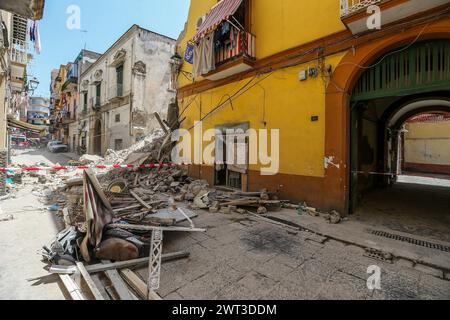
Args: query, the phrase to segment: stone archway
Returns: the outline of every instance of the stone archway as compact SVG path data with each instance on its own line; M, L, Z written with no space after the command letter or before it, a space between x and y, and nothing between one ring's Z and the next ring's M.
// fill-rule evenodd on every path
M350 196L350 106L351 94L358 80L364 71L364 66L368 66L384 54L413 42L432 39L444 39L450 37L447 21L440 21L424 26L418 26L403 32L389 36L349 51L344 57L336 68L331 78L331 82L326 91L326 118L325 151L326 162L333 162L325 169L324 189L327 193L327 200L324 204L330 209L336 209L342 212L349 212L350 205L349 201Z

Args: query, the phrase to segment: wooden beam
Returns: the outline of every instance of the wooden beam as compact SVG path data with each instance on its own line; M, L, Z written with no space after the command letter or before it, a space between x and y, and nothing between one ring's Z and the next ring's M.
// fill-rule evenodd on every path
M193 228L181 227L160 227L141 225L135 225L115 224L111 224L106 227L111 228L117 228L126 230L137 231L153 231L157 230L179 232L206 232L206 229Z
M111 282L121 301L122 300L129 301L134 300L128 288L120 276L117 270L106 270L105 273ZM108 264L113 263L110 261L102 261L103 264Z
M89 288L94 296L96 300L104 300L104 298L95 284L89 273L86 269L83 263L79 262L76 263L78 269L83 277Z
M128 285L139 295L139 297L145 300L162 300L162 298L157 294L153 292L148 293L147 284L141 279L132 271L128 269L123 269L125 270L120 270L120 274Z
M86 270L90 273L105 272L103 271L119 269L142 266L148 264L150 258L144 258L126 261L107 264L100 264L85 266ZM163 254L162 259L162 263L180 259L189 257L191 253L187 252L175 252L177 253ZM55 265L50 268L49 272L57 274L74 274L78 269L75 267L59 266Z
M68 292L74 301L75 300L86 300L81 291L81 290L70 276L66 274L60 274L59 276L65 287Z
M166 134L170 133L169 132L169 131L163 122L160 116L156 111L155 114L154 112L155 117L163 130L165 133Z
M188 215L182 208L178 208L178 211L180 211L186 219L187 219L191 226L191 228L195 228L195 225L191 219Z
M145 207L150 210L154 209L134 192L131 190L130 189L130 194L140 203Z

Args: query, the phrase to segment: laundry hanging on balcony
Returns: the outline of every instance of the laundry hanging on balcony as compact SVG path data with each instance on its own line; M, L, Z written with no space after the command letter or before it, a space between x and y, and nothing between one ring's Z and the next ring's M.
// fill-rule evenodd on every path
M215 70L215 61L214 38L214 34L213 32L200 39L199 43L195 45L194 52L193 67L193 71L192 73L194 78L200 75L203 75Z
M32 20L31 25L29 32L29 37L30 41L34 43L35 52L38 54L42 53L41 52L41 43L39 30L38 21L33 21Z
M236 13L242 3L242 0L222 0L213 7L207 15L205 20L198 29L197 33L192 40L197 43L200 39L213 31L224 21L229 19L232 15Z

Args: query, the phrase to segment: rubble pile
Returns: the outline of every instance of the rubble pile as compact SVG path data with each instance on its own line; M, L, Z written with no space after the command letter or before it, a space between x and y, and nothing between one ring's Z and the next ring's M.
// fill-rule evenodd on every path
M111 169L63 170L58 170L59 164L55 165L55 170L9 173L8 178L12 186L18 186L23 183L34 183L33 194L45 199L48 210L60 216L66 228L56 236L52 243L43 247L42 255L51 265L49 272L59 274L73 298L83 298L81 291L70 275L81 274L96 299L103 299L89 273L104 272L110 283L104 284L105 290L111 299L130 299L137 296L144 299L158 298L152 290L153 278L146 285L128 268L144 265L149 266L149 274L159 252L159 262L189 257L189 252L179 252L162 255L162 232L203 232L207 231L195 227L193 220L197 215L196 210L205 210L212 214L248 214L268 222L299 230L280 221L268 219L267 213L285 208L295 209L313 216L320 216L330 223L339 223L343 218L335 211L325 215L306 205L294 205L278 198L278 194L264 189L257 192L244 192L222 187L211 187L206 180L196 180L188 177L188 166L173 165L169 162L171 149L170 134L163 134L162 129L129 149L117 152L109 149L104 158L85 154L77 161L72 161L71 165L95 166L102 165L131 164L131 168ZM152 168L140 165L160 162L165 165ZM37 163L35 167L47 167L47 164ZM15 217L11 215L0 220L7 221Z

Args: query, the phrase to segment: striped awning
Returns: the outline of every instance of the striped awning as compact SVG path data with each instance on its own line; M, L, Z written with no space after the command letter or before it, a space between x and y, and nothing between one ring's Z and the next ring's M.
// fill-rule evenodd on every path
M229 19L238 9L242 2L242 0L222 0L214 6L207 15L205 20L198 30L196 35L194 36L193 41L197 41L204 36L214 30L224 21Z
M8 127L10 127L29 131L43 135L45 135L48 130L48 127L44 126L39 126L30 124L16 119L10 115L8 115L7 119L8 123Z

